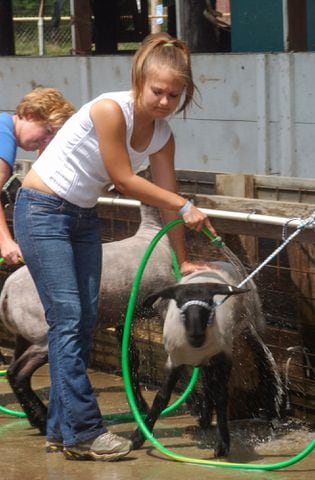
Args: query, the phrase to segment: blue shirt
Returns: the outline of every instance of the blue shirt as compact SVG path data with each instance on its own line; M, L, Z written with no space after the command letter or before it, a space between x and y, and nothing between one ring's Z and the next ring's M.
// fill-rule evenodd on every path
M0 158L3 160L13 169L14 163L16 159L16 154L17 146L16 139L14 133L14 128L13 117L9 114L5 112L0 113Z

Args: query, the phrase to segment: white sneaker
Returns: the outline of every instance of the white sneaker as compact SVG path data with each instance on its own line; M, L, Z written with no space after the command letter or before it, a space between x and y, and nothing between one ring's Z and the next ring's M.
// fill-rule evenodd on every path
M59 441L49 441L47 440L45 445L45 449L47 453L63 452L64 448L63 443Z
M81 443L71 446L64 447L64 454L67 459L80 460L88 459L104 461L115 461L128 454L133 446L131 441L107 431L103 434Z

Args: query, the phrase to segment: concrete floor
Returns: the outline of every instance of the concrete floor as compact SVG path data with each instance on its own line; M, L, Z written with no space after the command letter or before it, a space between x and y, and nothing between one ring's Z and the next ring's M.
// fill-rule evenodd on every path
M94 480L103 480L107 478L113 480L152 480L186 478L195 479L206 478L218 480L224 479L291 480L310 480L315 477L315 451L301 461L286 469L271 471L256 471L207 467L176 461L155 449L147 440L142 449L132 452L119 462L106 463L87 461L67 461L60 452L47 454L44 450L45 439L41 436L29 425L27 420L0 413L0 480ZM246 421L230 422L231 438L231 452L227 461L248 464L272 464L284 461L295 455L313 439L315 434L298 420L292 420L285 425L281 424L274 432L264 422ZM173 415L163 418L158 422L154 431L155 437L171 451L192 458L213 460L213 443L215 436L214 429L205 435L196 426L196 419L188 415ZM97 393L100 407L103 414L111 414L129 411L121 377L91 370L90 375L92 383ZM33 385L46 399L49 387L49 378L46 367L42 367L33 378ZM4 377L0 377L0 406L5 404L8 408L19 409L12 396L9 386ZM116 423L109 426L112 431L128 437L136 426L132 423ZM152 399L154 392L146 392L148 402Z

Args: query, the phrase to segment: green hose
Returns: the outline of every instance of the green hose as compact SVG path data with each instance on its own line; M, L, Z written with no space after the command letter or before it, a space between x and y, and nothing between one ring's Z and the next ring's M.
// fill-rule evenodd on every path
M0 265L6 264L6 262L4 258L2 257L0 257ZM18 262L16 263L24 263L24 261L22 257L18 257Z
M285 468L294 464L301 460L311 452L315 447L315 439L310 442L305 449L304 449L295 456L285 461L277 463L264 465L236 463L228 462L203 460L188 457L175 453L168 449L159 442L147 428L139 411L136 403L131 383L128 362L128 350L131 326L139 288L144 269L149 258L160 238L172 228L183 221L181 219L177 219L164 226L151 242L143 257L135 277L131 292L127 309L124 327L122 347L122 371L128 402L135 419L139 427L147 440L151 442L160 452L173 459L182 462L202 465L212 467L235 469L254 470L258 471L265 470L275 470ZM203 231L213 242L215 239L211 233L204 227ZM217 244L222 245L222 240L218 239Z
M1 405L0 406L0 412L5 414L21 418L25 418L26 416L27 415L23 412L10 409ZM7 372L6 370L1 370L0 373L0 378L6 376ZM1 262L1 257L0 260Z
M2 413L14 416L21 418L25 418L26 416L26 414L24 412L12 410L3 406L0 406L0 412L2 412Z

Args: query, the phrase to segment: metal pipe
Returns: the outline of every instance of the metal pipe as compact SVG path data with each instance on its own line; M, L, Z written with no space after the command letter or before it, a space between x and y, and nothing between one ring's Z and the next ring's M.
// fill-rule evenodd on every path
M183 9L182 0L175 0L176 16L176 37L182 40L183 40L182 36L183 32L183 27L182 29L183 23Z
M75 22L75 9L74 0L70 0L70 9L71 27L71 32L72 50L75 51L76 49L76 41Z
M283 44L284 52L288 52L289 50L289 26L288 7L288 0L282 0L282 4L283 24Z
M248 222L282 226L286 225L289 227L295 228L300 226L301 220L296 218L294 219L283 217L264 215L253 213L236 212L201 208L199 209L210 217ZM136 200L123 199L108 197L99 197L98 204L131 207L140 207L140 202ZM309 224L304 227L307 228L314 228L314 224Z
M38 40L39 56L43 56L44 54L44 18L43 20L44 14L45 4L45 0L41 0L39 9L37 26L38 24Z

